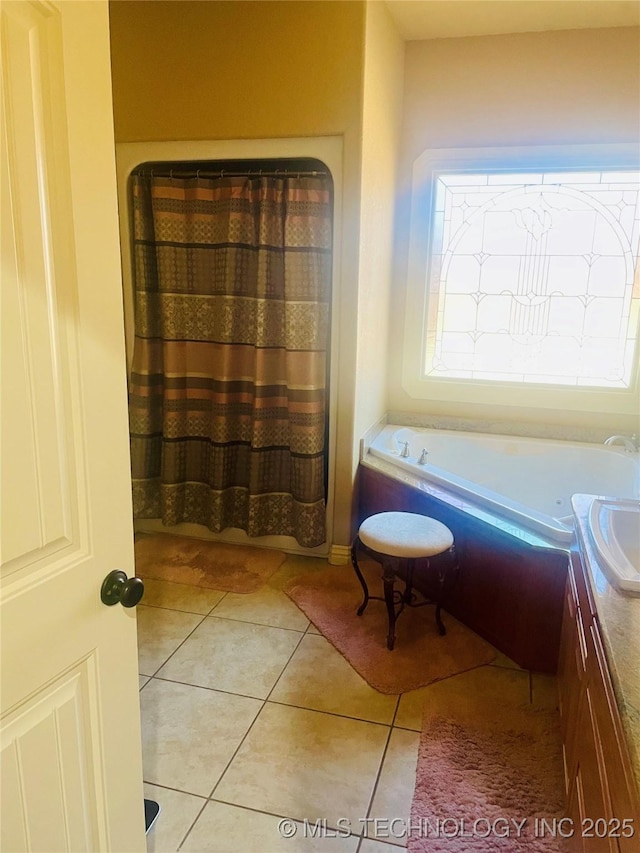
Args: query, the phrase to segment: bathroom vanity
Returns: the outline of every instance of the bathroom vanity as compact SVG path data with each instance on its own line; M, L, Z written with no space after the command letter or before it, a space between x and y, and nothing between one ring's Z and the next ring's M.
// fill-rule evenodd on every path
M574 823L570 850L600 853L638 853L640 845L640 599L618 590L610 575L603 572L602 561L589 530L589 515L593 501L593 496L575 495L573 501L576 524L576 544L572 549L566 585L558 671L559 697L564 753L567 813Z

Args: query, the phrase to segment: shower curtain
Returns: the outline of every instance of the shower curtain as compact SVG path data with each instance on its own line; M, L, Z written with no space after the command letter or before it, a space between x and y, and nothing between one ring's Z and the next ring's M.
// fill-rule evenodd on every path
M292 535L301 546L312 547L325 542L325 472L327 448L327 358L330 310L332 199L330 177L263 176L203 177L198 173L193 177L132 176L134 232L135 340L130 390L130 419L134 514L136 518L160 518L165 526L192 521L218 533L228 527L244 529L249 536Z

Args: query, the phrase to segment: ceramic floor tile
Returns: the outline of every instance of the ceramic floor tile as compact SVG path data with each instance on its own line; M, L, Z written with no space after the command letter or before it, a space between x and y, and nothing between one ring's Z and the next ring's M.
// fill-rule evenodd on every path
M425 687L410 691L401 695L394 723L395 726L420 732L422 728L423 713L426 697L426 693L429 687Z
M420 736L418 732L393 729L390 738L370 813L371 817L382 820L380 824L368 823L366 835L391 844L406 846L406 836L416 779L416 768Z
M145 675L153 675L197 625L202 620L203 616L152 607L138 605L137 614L139 673Z
M474 719L480 716L489 719L529 705L529 673L523 670L487 665L454 676L402 695L394 722L394 726L421 731L424 714L432 715L456 713L459 717Z
M186 584L175 583L151 578L144 579L145 592L143 600L145 605L158 607L206 615L225 597L226 593L222 591L209 589Z
M531 673L531 700L534 707L549 710L558 709L558 687L556 675L551 675L539 673Z
M192 795L149 784L144 784L144 797L156 801L160 806L161 810L153 826L147 835L147 853L173 853L178 850L181 843L192 824L205 804L207 800Z
M139 676L139 689L143 689L142 688L149 680L149 676Z
M502 652L496 650L496 655L494 659L491 663L491 665L501 667L514 669L518 670L522 670L522 667L521 667Z
M207 617L159 672L159 677L263 699L267 697L303 635L298 632L212 617Z
M197 795L209 795L262 706L260 701L188 685L179 684L153 678L140 693L142 725L144 778L146 782L166 786Z
M375 690L357 673L340 653L322 636L306 634L299 645L269 698L273 701L306 708L340 714L368 721L391 724L397 703L397 696L384 695Z
M276 814L287 815L299 820L326 818L331 826L340 818L348 818L355 827L366 814L389 729L385 726L267 702L255 723L214 792L216 799Z
M312 623L310 623L307 632L309 634L322 635L321 631Z
M278 828L282 818L219 802L211 801L205 808L181 849L187 853L234 853L238 850L247 853L313 853L355 853L359 839L354 836L321 837L321 833L312 826L287 820L281 833ZM287 832L292 833L291 837L284 837Z
M326 570L329 565L326 558L311 557L289 554L276 573L272 575L268 582L269 587L275 589L282 589L294 577L313 572Z
M216 607L211 615L221 618L226 618L276 627L305 631L309 622L304 614L284 592L265 586L261 590L250 594L240 594L228 593L224 599Z
M367 838L363 840L358 853L398 853L398 847L387 843Z
M522 711L530 709L529 692L529 672L487 665L480 667L430 685L425 689L424 717L425 725L432 718L439 716L454 717L462 723L468 722L475 725L479 723L493 724L501 720L507 721Z

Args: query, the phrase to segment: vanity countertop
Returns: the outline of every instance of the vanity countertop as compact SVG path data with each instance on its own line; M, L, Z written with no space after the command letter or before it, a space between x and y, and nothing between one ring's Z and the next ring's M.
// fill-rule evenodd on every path
M594 602L621 719L625 731L637 785L640 791L640 596L621 592L609 581L606 568L599 557L589 532L588 517L592 502L597 496L577 494L573 496L572 503L575 516L578 545Z

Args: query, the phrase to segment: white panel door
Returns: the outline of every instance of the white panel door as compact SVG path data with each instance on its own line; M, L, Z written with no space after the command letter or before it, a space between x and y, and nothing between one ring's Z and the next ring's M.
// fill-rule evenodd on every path
M3 1L2 6L2 126L1 449L0 613L1 649L0 765L1 775L0 850L5 851L141 851L145 849L137 665L135 608L100 603L102 579L115 567L133 575L133 546L124 342L118 236L107 0L44 2Z

